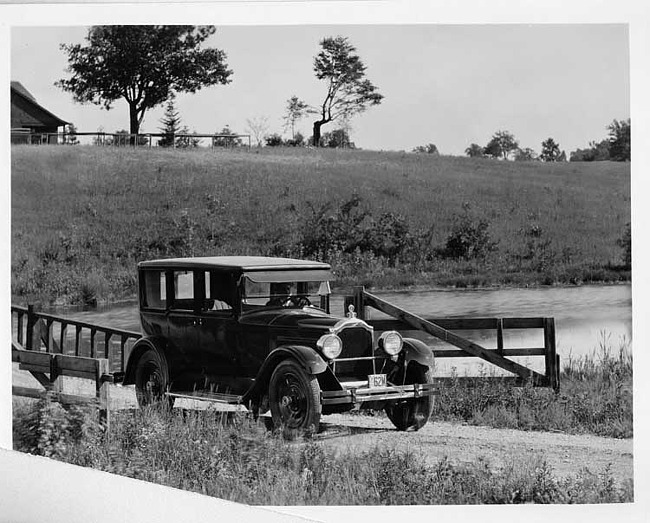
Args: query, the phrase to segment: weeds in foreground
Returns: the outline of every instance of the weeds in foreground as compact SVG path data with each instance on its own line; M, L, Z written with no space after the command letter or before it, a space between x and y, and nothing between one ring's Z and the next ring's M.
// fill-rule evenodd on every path
M557 394L550 389L528 386L517 388L508 385L496 378L487 380L480 377L469 381L452 380L450 384L440 389L440 395L436 397L434 416L439 419L460 420L476 424L528 430L555 430L573 433L590 433L602 436L621 438L630 438L633 434L633 400L632 393L633 361L631 348L624 339L617 351L613 350L609 338L603 334L598 346L591 354L578 358L569 358L564 364L561 373L561 391Z
M609 468L599 472L584 470L572 477L558 479L546 462L532 459L523 463L512 463L497 469L484 459L471 464L457 465L445 459L433 464L427 464L420 454L376 446L362 452L334 452L314 440L288 442L268 432L262 425L242 416L229 416L209 411L187 411L150 408L118 413L107 432L97 429L92 413L83 418L83 431L65 429L77 423L78 414L61 409L44 400L16 409L14 416L15 449L49 456L67 462L247 504L278 505L354 505L567 503L613 503L634 501L632 481L617 484Z

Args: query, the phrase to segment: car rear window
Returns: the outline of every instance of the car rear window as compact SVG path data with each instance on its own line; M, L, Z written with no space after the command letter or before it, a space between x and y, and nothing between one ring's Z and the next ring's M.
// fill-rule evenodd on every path
M166 281L165 272L152 270L147 270L142 273L144 280L144 306L150 308L165 309L167 305L166 286Z

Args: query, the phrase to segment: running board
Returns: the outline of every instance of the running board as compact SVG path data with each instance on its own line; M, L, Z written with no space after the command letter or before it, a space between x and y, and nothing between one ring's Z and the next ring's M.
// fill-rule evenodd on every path
M169 397L174 398L196 400L205 401L222 404L237 405L242 404L242 396L230 394L205 392L201 391L202 392L168 392L165 394Z

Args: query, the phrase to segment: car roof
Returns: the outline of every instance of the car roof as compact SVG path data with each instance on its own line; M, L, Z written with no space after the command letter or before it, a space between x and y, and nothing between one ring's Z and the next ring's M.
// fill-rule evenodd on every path
M249 272L254 271L285 270L330 270L330 265L325 263L313 261L285 258L257 256L214 256L210 257L172 258L143 261L138 264L138 268L160 268L164 267L173 268L185 268L226 269Z

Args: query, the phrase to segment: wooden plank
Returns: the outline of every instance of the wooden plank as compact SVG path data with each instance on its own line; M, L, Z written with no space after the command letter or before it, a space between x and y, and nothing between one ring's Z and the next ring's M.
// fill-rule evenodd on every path
M45 373L39 372L31 372L32 376L47 390L52 390L53 388L53 384Z
M543 328L543 318L440 318L426 317L425 320L435 324L447 330L492 330L498 328L498 322L501 321L504 329L522 329ZM378 331L393 330L418 330L406 322L395 319L371 319L366 321Z
M446 342L456 346L473 356L478 357L523 378L530 378L534 381L544 381L544 376L526 367L505 358L477 344L459 336L454 333L411 313L397 307L369 293L364 292L364 300L371 306L389 315L397 318Z
M60 350L61 353L65 353L65 343L67 331L68 324L66 322L62 322L61 325L59 342Z
M493 352L496 354L501 354L502 356L517 357L540 356L544 356L546 352L545 348L511 348L509 349L505 349L501 352L493 349L484 349L487 351ZM435 358L448 358L475 357L463 350L445 349L437 349L431 348Z
M81 339L82 327L79 325L75 325L75 356L79 356L80 351Z
M26 397L40 399L47 397L48 393L52 399L63 404L76 404L91 405L97 402L96 398L89 396L81 396L62 393L55 393L45 390L40 390L26 387L12 386L12 394L15 396Z
M503 356L504 354L503 324L503 319L499 319L497 322L497 353Z

